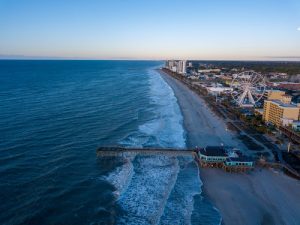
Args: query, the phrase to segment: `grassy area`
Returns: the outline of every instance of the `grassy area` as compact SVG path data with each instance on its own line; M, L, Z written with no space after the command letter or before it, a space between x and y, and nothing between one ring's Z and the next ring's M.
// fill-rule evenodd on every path
M285 161L293 168L298 172L300 173L300 158L299 158L293 153L283 152L283 157L284 161Z
M238 135L238 138L246 145L248 149L256 151L262 151L264 150L264 146L263 148L261 145L259 145L249 137L246 135Z

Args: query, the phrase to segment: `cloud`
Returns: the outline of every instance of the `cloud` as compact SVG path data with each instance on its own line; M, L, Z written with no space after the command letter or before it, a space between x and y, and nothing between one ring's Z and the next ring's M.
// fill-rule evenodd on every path
M298 27L297 30L300 31L300 27Z

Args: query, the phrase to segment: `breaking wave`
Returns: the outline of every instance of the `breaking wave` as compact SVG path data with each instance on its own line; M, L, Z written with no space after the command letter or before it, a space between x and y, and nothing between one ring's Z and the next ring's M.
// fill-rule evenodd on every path
M125 157L125 163L110 173L107 178L116 188L118 193L117 203L121 209L116 218L117 224L191 224L191 218L193 210L194 200L194 195L201 195L201 187L202 183L199 177L198 168L192 157L149 156L137 156ZM186 147L186 142L185 131L183 127L183 117L173 91L163 79L157 71L153 70L148 70L149 82L149 105L145 106L151 113L152 117L144 123L138 126L138 130L130 133L118 143L123 146L148 147L171 147L182 148Z

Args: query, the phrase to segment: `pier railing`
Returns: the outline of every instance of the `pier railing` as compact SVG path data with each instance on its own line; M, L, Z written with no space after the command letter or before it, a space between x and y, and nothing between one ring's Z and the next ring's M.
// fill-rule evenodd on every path
M97 150L97 155L103 157L123 156L134 155L157 155L176 156L193 156L197 155L195 150L191 149L173 148L132 148L114 147L99 147Z

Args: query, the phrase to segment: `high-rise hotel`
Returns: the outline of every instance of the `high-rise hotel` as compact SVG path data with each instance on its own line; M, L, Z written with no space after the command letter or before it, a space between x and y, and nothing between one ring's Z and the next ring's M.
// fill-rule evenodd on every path
M286 125L292 124L294 121L298 121L299 120L300 112L300 105L296 106L291 104L291 96L285 94L285 92L281 91L272 91L268 93L268 98L264 102L264 106L263 117L264 121L269 122L277 126Z
M165 67L174 72L181 74L186 74L186 69L187 65L186 67L187 61L185 60L180 60L178 61L174 60L170 60L166 61Z

